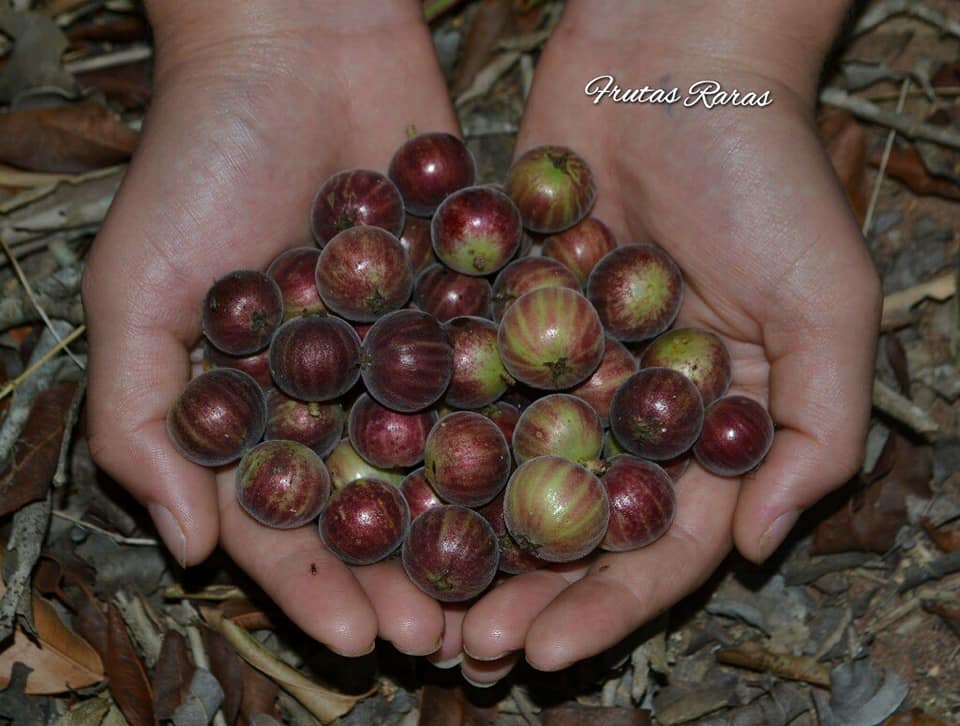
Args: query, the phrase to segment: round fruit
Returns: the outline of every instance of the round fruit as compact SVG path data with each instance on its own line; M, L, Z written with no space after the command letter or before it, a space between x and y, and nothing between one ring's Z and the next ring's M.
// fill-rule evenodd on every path
M400 490L407 502L410 509L411 519L415 520L421 513L431 508L443 505L442 501L432 488L426 476L424 467L420 467L406 476L400 484Z
M380 468L369 463L360 456L353 447L348 438L343 438L325 459L325 463L331 478L331 485L338 490L350 483L359 479L369 478L384 481L392 485L399 486L405 475L403 470Z
M498 327L491 321L483 318L468 316L460 316L445 322L444 327L453 348L454 360L453 374L444 399L448 405L459 408L476 409L489 405L498 399L514 381L507 373L500 358L497 342Z
M605 341L604 355L600 365L588 379L569 392L582 399L591 405L598 415L603 426L608 426L610 405L617 389L627 378L638 370L638 361L623 344L611 336L606 336Z
M410 260L397 237L379 227L359 226L349 228L329 241L322 251L316 267L316 284L323 302L330 310L348 319L361 322L372 322L387 312L401 308L409 300L413 287L413 273Z
M600 364L604 351L604 337L601 324L596 312L586 298L576 291L564 288L541 288L523 295L504 314L498 333L498 343L503 363L509 374L516 380L537 388L551 390L570 388L586 380Z
M596 186L592 172L586 162L568 147L548 145L530 149L513 162L505 183L505 191L513 199L520 211L524 227L539 234L554 234L572 226L584 218L592 208L596 195Z
M345 563L351 565L367 565L382 560L395 551L407 534L410 524L410 514L408 506L398 487L376 479L358 479L333 493L320 518L319 527L321 539L326 547Z
M601 549L618 552L639 548L650 544L661 537L669 528L673 521L676 508L676 498L671 477L658 465L630 455L622 455L610 460L602 479L607 491L610 507L610 517L607 531L600 545Z
M388 174L401 193L407 210L410 214L429 217L447 196L458 190L474 183L476 167L473 155L462 141L449 133L434 132L419 134L407 140L395 153L389 165Z
M346 418L341 404L336 402L327 403L305 402L290 398L277 389L270 389L266 396L268 420L264 438L268 440L292 440L305 445L321 457L327 456L341 439Z
M504 505L504 518L508 531L522 549L550 562L565 562L579 559L594 550L603 538L607 528L609 516L609 504L605 488L600 480L584 467L558 456L545 456L529 460L520 465L510 478L506 489Z
M276 282L282 293L284 304L284 320L303 315L325 313L326 309L320 297L316 284L316 267L321 254L320 250L315 247L299 247L287 250L274 259L267 269L266 274Z
M617 243L612 233L604 223L593 217L587 217L569 229L544 239L542 253L544 257L554 259L561 263L575 275L581 286L585 284L591 271L603 256L617 247Z
M668 367L683 373L696 385L706 406L725 394L730 386L732 375L731 357L726 347L717 335L707 330L692 328L682 328L669 331L652 341L643 354L641 360L641 367Z
M607 331L622 341L635 342L656 336L665 331L678 315L683 295L683 283L681 273L675 262L660 247L650 244L632 244L615 249L598 262L589 276L587 284L587 296L595 307Z
M476 412L458 411L441 418L429 433L426 443L424 463L428 480L441 499L451 503L474 507L487 503L502 490L510 474L511 460L509 447L499 427L488 418Z
M289 396L302 401L327 401L342 395L355 384L360 375L360 340L354 329L345 321L334 316L306 316L289 320L278 329L270 346L270 367L276 386Z
M630 453L647 459L660 460L670 459L687 451L699 437L704 415L703 404L697 387L683 374L668 368L644 368L631 376L618 388L612 400L610 412L610 427L618 442Z
M438 601L457 602L468 600L482 593L490 584L496 574L499 554L497 539L490 524L479 514L471 509L454 505L445 505L427 510L414 520L404 541L401 553L403 566L410 580L424 592Z
M265 349L246 356L233 356L219 350L208 341L204 341L203 362L203 369L207 371L217 368L232 368L248 373L265 389L272 387L273 383L269 367L269 350Z
M604 432L597 414L590 405L579 397L559 393L546 396L535 401L521 414L513 434L512 443L514 455L518 464L540 456L552 455L561 456L593 470L599 469L599 461L604 441Z
M519 212L507 195L491 187L481 186L462 189L445 199L431 220L431 235L434 251L439 260L455 271L469 275L487 275L500 269L512 258L519 248L523 232Z
M563 287L580 292L581 287L574 275L560 263L543 257L523 257L510 263L497 275L492 290L493 296L491 310L492 317L497 321L501 320L506 310L521 296L536 289L552 287L556 288Z
M484 278L465 275L456 272L437 262L423 270L418 276L415 282L413 297L414 304L422 310L436 317L441 323L455 317L467 315L486 317L492 294L490 282Z
M243 270L230 273L215 282L205 296L202 307L201 323L203 332L211 343L223 352L237 356L245 356L263 349L269 344L272 335L282 321L284 316L283 299L280 289L274 281L263 273L251 270Z
M322 247L340 232L358 225L369 225L382 228L394 235L399 235L403 227L405 214L402 198L398 189L390 179L377 171L362 169L340 171L328 178L320 187L313 201L311 211L311 229L318 246Z
M194 463L210 467L225 465L235 460L259 441L265 429L267 417L263 391L258 383L249 375L236 369L220 368L203 373L190 381L179 395L167 415L167 429L170 440L181 455Z
M503 511L505 495L503 491L488 504L477 510L491 525L498 540L500 554L498 568L503 572L510 574L519 574L546 567L549 563L530 553L523 550L510 535L504 522Z
M248 452L242 459L236 473L236 496L241 507L253 518L266 526L284 529L299 527L317 518L329 498L331 488L329 475L320 457L310 449L296 441L274 440L261 443Z
M365 392L357 400L350 409L348 424L349 438L355 450L367 461L375 466L383 468L408 467L416 465L423 460L425 443L428 434L438 419L437 411L427 410L411 413L400 413L382 406Z
M436 259L433 253L432 242L430 235L430 221L412 216L407 216L403 231L398 239L410 258L414 276L430 265L436 263Z
M765 408L752 399L739 395L734 395L718 399L706 408L701 435L694 448L694 454L702 467L708 471L720 476L739 476L752 470L762 462L773 442L774 426L771 417Z
M502 400L484 408L480 412L495 423L504 435L506 442L512 442L513 434L521 413L520 409L517 406Z

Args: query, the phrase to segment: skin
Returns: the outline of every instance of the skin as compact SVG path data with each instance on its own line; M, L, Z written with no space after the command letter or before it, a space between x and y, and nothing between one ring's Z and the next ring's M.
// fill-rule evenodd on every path
M455 132L455 120L415 1L341 3L210 0L204 3L157 2L149 6L157 41L156 93L134 161L91 254L83 291L90 323L90 441L96 460L148 507L166 544L182 564L197 564L219 543L308 634L347 656L368 652L378 634L406 652L458 664L465 678L488 686L506 675L521 656L542 670L555 670L609 647L704 582L734 545L751 561L762 562L782 542L800 511L843 482L859 465L867 422L881 291L865 246L815 133L813 118L817 73L847 4L831 0L816 9L798 0L643 3L571 0L540 61L519 136L518 153L540 143L564 143L581 152L597 175L598 201L594 212L623 241L657 240L685 272L687 288L678 324L714 329L731 349L735 377L731 390L767 403L778 426L773 449L757 475L742 479L717 479L693 464L678 487L677 516L669 533L648 548L513 577L470 606L441 607L410 585L396 561L350 570L323 549L313 527L279 533L250 521L232 499L233 470L213 473L181 460L166 440L162 417L189 375L188 353L199 337L199 303L212 280L237 267L263 268L278 251L308 241L307 213L313 189L334 170L359 166L384 170L406 127ZM592 103L583 93L585 82L599 73L613 73L623 86L687 86L695 80L717 78L728 88L771 90L773 106L747 109Z

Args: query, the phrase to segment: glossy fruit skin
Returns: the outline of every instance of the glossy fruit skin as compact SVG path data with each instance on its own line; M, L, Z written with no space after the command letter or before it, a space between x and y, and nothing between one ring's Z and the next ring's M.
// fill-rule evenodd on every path
M506 193L513 199L520 211L524 227L534 232L542 234L555 234L576 224L589 214L596 197L596 184L591 170L585 160L567 147L555 145L534 147L515 160L509 171L504 185Z
M371 323L387 312L402 308L409 300L413 287L413 272L410 260L397 237L378 227L364 225L349 228L329 241L323 249L316 268L316 284L324 304L332 311L352 321Z
M545 258L553 259L561 263L573 273L581 286L585 285L591 271L602 257L617 247L616 239L606 225L594 217L587 217L571 228L545 239L543 243L542 253Z
M490 524L476 511L456 505L444 505L427 510L414 520L404 541L401 552L403 566L410 580L426 594L441 602L461 602L479 595L490 585L496 573L499 553L497 539Z
M269 366L269 350L265 349L246 356L234 356L220 351L205 339L204 344L203 370L207 371L219 368L233 368L249 374L259 383L264 390L271 388L273 384Z
M400 484L400 490L408 504L412 520L428 509L440 506L444 504L432 488L426 476L424 467L420 467L406 476Z
M444 398L447 405L464 409L479 409L496 401L514 381L506 371L501 360L497 343L498 326L488 319L471 316L460 316L445 322L444 327L453 349L454 367L452 377Z
M616 248L598 262L589 276L586 290L587 296L595 307L606 330L615 337L624 342L635 342L654 337L664 332L675 320L683 300L683 282L681 272L670 256L661 248L652 244L632 244Z
M276 257L267 268L266 274L277 283L282 293L284 304L284 321L302 315L326 313L326 309L321 299L316 284L316 267L321 254L320 250L315 247L296 247L285 251Z
M439 263L426 267L417 277L414 287L413 300L415 305L424 311L434 316L442 323L456 317L468 315L473 316L486 317L492 294L491 284L486 278L465 275L456 272Z
M729 477L740 476L757 467L763 460L773 443L774 425L770 415L764 407L752 399L739 395L732 395L714 401L706 410L701 434L694 448L694 455L703 468L716 475Z
M447 197L439 207L431 220L431 236L435 255L440 261L455 271L468 275L488 275L502 268L516 253L520 246L523 233L519 211L507 195L491 187L481 186L462 189Z
M453 373L453 349L441 324L433 316L418 310L406 309L390 313L379 319L367 333L362 344L362 366L361 375L370 395L383 405L396 411L409 413L427 408L438 401L445 392Z
M350 409L348 424L349 437L354 448L365 460L377 467L386 468L411 467L420 463L423 459L425 443L429 432L438 419L437 412L429 409L412 413L399 413L383 406L365 392L357 400Z
M329 475L320 457L310 449L298 442L283 440L263 441L244 455L236 471L235 488L238 504L254 519L265 526L282 529L300 527L317 518L330 496L331 487Z
M277 389L272 388L266 392L267 414L267 425L264 435L265 440L291 440L305 445L322 458L328 455L342 438L346 417L343 408L339 402L304 402L289 397Z
M518 381L539 389L558 390L573 387L587 379L599 367L604 351L604 337L601 324L596 312L586 298L576 291L564 288L541 288L523 295L505 313L498 332L498 343L503 363L509 374Z
M498 540L500 554L498 567L500 571L509 574L520 574L547 567L549 563L522 549L510 535L507 530L503 515L505 492L501 492L491 502L477 510L491 525Z
M566 562L578 559L592 552L604 537L609 519L609 504L605 488L599 478L583 467L564 458L556 456L543 456L525 462L519 466L510 478L505 492L504 519L508 531L521 548L549 562Z
M208 291L203 301L201 315L201 326L204 334L215 347L228 354L238 356L246 356L263 349L269 344L272 335L282 321L284 314L283 299L280 289L274 281L263 273L251 270L238 270L217 279Z
M672 479L659 465L630 455L621 455L607 462L607 468L602 478L610 504L610 517L606 533L600 545L601 549L617 552L635 549L649 545L666 533L675 518L676 498Z
M359 336L347 322L334 316L306 316L289 320L278 329L270 346L270 368L276 386L288 396L303 401L329 401L342 395L354 385L360 376L361 353Z
M639 368L638 361L623 344L611 336L607 335L605 341L604 356L599 366L589 378L576 387L570 390L571 394L583 399L593 407L600 419L602 425L606 427L609 422L610 405L617 388Z
M511 459L509 446L498 426L488 418L476 412L458 411L441 418L429 433L425 448L424 465L428 481L441 499L446 502L471 507L481 506L494 498L504 487L511 471Z
M397 549L410 528L410 514L408 506L398 487L376 479L357 479L332 494L320 518L319 527L321 540L326 547L345 563L351 565L368 565L384 559Z
M492 288L493 295L489 315L495 320L500 321L507 308L523 295L537 289L552 287L568 288L580 292L581 287L573 273L557 262L544 257L523 257L510 263L497 275Z
M484 408L479 412L490 419L499 427L507 442L512 442L513 434L521 413L520 409L516 406L510 403L501 400Z
M703 423L704 409L699 392L694 384L683 374L668 368L643 368L629 378L617 389L611 404L610 427L618 442L631 454L656 461L671 459L684 453L697 441Z
M376 467L365 460L356 451L348 438L343 438L326 457L325 463L331 478L331 484L336 489L341 489L350 483L359 479L370 478L384 481L392 485L399 486L405 475L402 470Z
M556 393L538 399L522 412L513 433L512 448L518 465L535 457L550 455L561 456L592 470L599 468L604 439L604 432L598 415L588 403L572 394Z
M265 429L267 417L263 391L259 384L249 375L239 370L228 368L219 368L201 374L190 381L180 394L169 411L166 420L169 438L179 453L191 462L209 467L225 465L237 459L260 440Z
M471 186L475 181L476 167L473 155L462 140L448 133L438 132L420 133L407 140L394 154L389 165L388 174L401 193L408 213L428 218L446 197L460 189Z
M322 183L313 201L310 216L312 234L318 246L322 247L339 233L354 226L369 225L382 228L398 237L403 229L405 214L402 197L395 184L386 176L376 171L365 169L351 169L337 172Z
M399 237L400 242L410 259L414 275L418 274L427 267L437 262L433 252L429 221L418 217L408 215L402 233Z
M679 328L664 333L651 342L644 352L640 362L642 367L666 367L675 369L690 378L699 390L705 406L724 395L729 388L732 377L732 364L729 351L717 335L707 330L692 328Z

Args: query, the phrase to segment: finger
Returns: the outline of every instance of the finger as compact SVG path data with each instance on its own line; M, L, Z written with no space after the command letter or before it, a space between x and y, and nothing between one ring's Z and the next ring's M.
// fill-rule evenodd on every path
M441 648L427 658L436 667L444 669L450 669L460 664L464 656L462 646L461 628L464 616L467 611L467 605L459 603L445 603L442 607L444 618L444 628Z
M444 614L439 604L416 587L406 575L399 560L393 559L372 565L352 568L354 575L371 602L379 624L379 636L392 643L397 650L408 655L423 656L434 653L441 648L444 629Z
M377 618L370 603L352 572L323 546L315 523L291 530L272 529L258 523L239 507L235 494L235 468L217 474L221 527L221 544L230 557L270 596L292 621L307 634L341 655L356 656L371 652L378 630Z
M465 655L461 664L461 674L466 682L478 688L487 688L492 687L509 674L520 660L520 653L513 653L492 661L481 661L473 659Z

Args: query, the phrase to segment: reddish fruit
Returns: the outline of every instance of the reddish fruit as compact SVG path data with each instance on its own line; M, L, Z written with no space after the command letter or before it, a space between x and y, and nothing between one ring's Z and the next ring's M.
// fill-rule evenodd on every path
M432 488L426 476L424 467L420 467L406 476L400 484L400 490L407 502L410 509L411 519L415 520L421 513L429 509L443 505L442 501Z
M445 322L444 327L453 349L454 361L453 374L444 399L449 406L466 409L476 409L489 405L498 399L514 381L507 373L500 358L497 342L498 327L491 321L483 318L468 316L460 316Z
M480 411L483 415L492 420L500 429L508 443L512 441L513 434L521 413L520 409L515 405L502 400L486 407Z
M268 440L290 440L298 442L308 447L321 457L327 456L341 439L346 418L342 406L336 402L329 403L305 402L290 398L276 389L271 389L266 394L268 420L264 437Z
M591 405L598 415L603 426L608 426L610 405L617 388L639 368L637 360L623 344L611 336L606 336L605 341L604 355L600 365L588 379L575 388L571 389L570 393L582 399Z
M504 518L508 531L522 549L550 562L564 562L576 560L592 552L604 537L609 519L609 503L603 483L587 469L564 458L556 456L543 456L528 461L520 465L510 478L506 489L504 505Z
M492 294L490 282L484 278L465 275L456 272L437 262L423 270L418 276L415 282L413 298L415 305L424 311L434 316L442 323L452 318L467 315L486 317Z
M503 512L505 493L501 492L498 496L477 511L490 523L498 540L500 554L498 568L503 572L510 574L519 574L546 567L549 563L530 553L523 550L509 534L504 521Z
M316 269L316 284L324 304L331 310L347 319L362 322L371 322L388 312L403 307L409 299L413 288L413 273L410 260L397 238L381 228L370 226L357 226L346 230L329 241L322 251Z
M438 419L437 411L427 410L411 413L400 413L382 406L365 392L357 400L350 409L348 424L349 437L354 448L365 460L377 467L386 468L415 466L423 460L425 442L429 432Z
M694 448L694 453L701 466L708 471L720 476L739 476L752 470L762 462L773 442L774 430L773 421L765 408L755 401L744 396L734 395L717 400L707 407L700 436Z
M482 593L491 583L496 573L499 553L497 539L490 524L477 512L460 506L445 505L427 510L414 520L404 541L401 553L403 566L410 580L424 592L436 600L444 602L458 602L468 600Z
M418 310L405 309L393 312L379 319L368 332L363 342L362 365L361 375L370 395L383 405L394 410L408 413L424 409L436 402L443 396L453 373L453 349L441 325L433 316Z
M216 281L206 294L202 307L201 323L203 332L211 343L223 352L237 356L246 356L263 349L269 344L271 337L283 319L284 311L282 294L277 284L263 273L250 270L242 270L230 273Z
M326 312L316 284L316 267L322 251L314 247L299 247L287 250L274 259L267 269L266 274L276 282L282 293L284 304L284 320L302 315L319 314Z
M586 298L578 292L564 288L541 288L528 293L517 300L505 313L498 332L498 343L503 363L509 374L518 381L540 389L554 390L570 388L586 380L600 364L604 350L604 337L601 324L596 312Z
M725 394L730 386L732 375L731 357L726 347L717 335L707 330L691 328L670 330L655 339L645 350L641 359L641 367L668 367L683 373L696 385L706 406Z
M679 456L658 462L658 463L670 477L673 482L677 482L684 474L687 470L693 457L689 451Z
M410 524L410 514L408 506L398 487L377 479L358 479L333 493L320 518L319 527L321 539L326 547L345 563L351 565L367 565L382 560L396 550L407 534Z
M225 465L237 459L260 440L265 428L267 418L263 390L252 377L240 370L222 368L203 373L190 381L177 398L167 415L167 429L170 440L181 455L194 463L210 467Z
M369 225L382 228L394 235L399 235L403 227L405 214L402 197L394 183L384 175L375 171L363 169L354 169L339 172L328 178L320 187L313 201L311 211L311 229L318 246L322 247L339 233L354 226Z
M584 218L592 208L596 195L596 186L592 172L586 162L569 148L553 145L534 147L515 160L509 171L505 184L506 193L513 199L520 211L524 227L540 234L554 234L572 226Z
M395 153L390 162L388 173L402 195L406 209L410 214L429 217L447 196L474 183L476 167L473 155L462 141L449 133L433 132L419 134L407 140Z
M345 321L334 316L307 316L290 320L283 324L275 335L270 347L270 365L273 378L278 388L289 396L302 401L327 401L342 395L355 384L360 374L360 340L353 328Z
M690 448L699 436L704 416L703 404L696 386L683 374L668 368L645 368L632 375L616 391L610 408L610 428L620 444L630 453L647 459L664 460L679 456Z
M540 456L552 455L561 456L595 471L600 467L600 457L604 441L604 432L598 416L591 406L580 398L567 394L558 393L545 396L537 400L523 411L516 426L512 440L513 453L518 464Z
M519 248L523 232L519 212L507 195L490 187L481 186L462 189L448 197L438 208L431 221L431 235L434 251L439 260L455 271L469 275L487 275L500 269L512 258Z
M523 257L510 263L497 275L492 290L491 316L497 321L501 320L506 310L521 296L536 289L547 288L568 288L580 292L580 285L573 274L558 262L542 257Z
M660 538L669 528L673 521L676 508L676 500L672 479L659 465L630 455L623 455L610 460L602 478L610 504L610 518L606 533L600 545L601 549L618 552L640 548L650 544Z
M325 459L325 463L331 478L331 484L336 489L341 489L351 482L365 478L378 479L397 486L401 483L405 475L402 470L376 467L365 460L356 452L348 438L343 438Z
M438 421L427 437L424 461L427 479L440 497L445 501L470 507L477 507L490 501L502 490L510 474L511 462L509 446L498 426L482 414L465 411L460 411L445 416Z
M598 262L608 253L617 247L617 243L612 233L604 223L593 217L587 217L572 227L556 235L551 236L544 240L542 251L544 257L554 259L561 263L575 275L581 286L585 285L590 273Z
M407 216L403 231L399 238L400 242L410 259L414 275L418 274L427 267L437 262L433 253L432 242L430 235L430 221L412 216Z
M250 375L265 389L272 387L273 383L269 366L269 350L266 349L247 356L232 356L217 349L208 341L204 341L203 369L208 371L218 368L230 368L240 370Z
M587 284L587 296L595 307L606 330L621 341L634 342L657 336L668 328L677 316L683 298L683 283L681 273L675 262L660 247L650 244L632 244L615 249L598 262L589 276Z
M261 443L248 452L241 461L237 470L235 487L237 499L242 508L258 522L269 527L286 529L299 527L317 518L329 498L331 488L329 475L320 457L310 449L295 441L274 440Z

